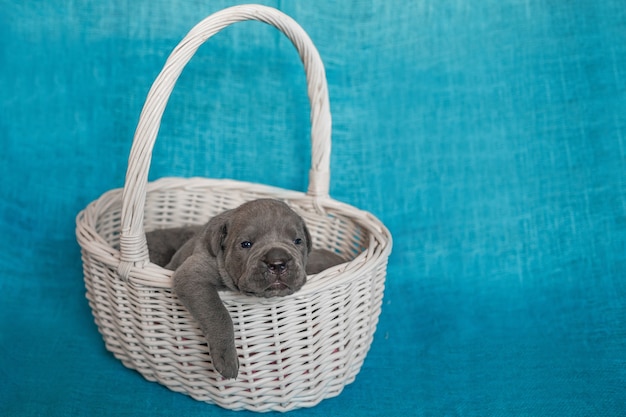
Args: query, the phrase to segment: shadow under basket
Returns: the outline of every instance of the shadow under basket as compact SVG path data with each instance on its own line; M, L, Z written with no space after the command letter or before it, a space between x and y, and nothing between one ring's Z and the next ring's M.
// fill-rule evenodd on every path
M381 309L388 257L391 250L391 236L383 224L371 214L328 197L330 137L330 118L325 80L318 55L301 29L280 12L261 6L238 6L204 19L175 50L148 96L135 137L124 188L108 191L78 214L76 234L81 250L87 298L107 349L126 366L137 371L147 379L200 400L234 410L281 411L313 406L326 398L337 396L358 374L372 342ZM217 30L235 21L252 19L272 24L287 34L298 49L305 66L312 110L312 162L309 189L306 193L246 182L200 178L163 178L153 182L147 182L150 157L162 112L177 76L172 76L172 68L181 69L198 46ZM171 272L148 261L145 231L170 227L206 223L210 217L256 198L272 198L284 201L305 219L315 246L337 252L347 262L309 277L304 287L291 296L268 299L251 297L231 292L220 292L221 297L232 318L240 366L237 379L225 379L214 370L206 341L198 326L171 290Z

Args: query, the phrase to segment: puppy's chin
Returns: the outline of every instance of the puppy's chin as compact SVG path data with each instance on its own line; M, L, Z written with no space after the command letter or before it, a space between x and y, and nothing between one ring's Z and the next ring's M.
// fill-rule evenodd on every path
M282 282L278 281L274 283L269 286L258 295L259 296L267 298L274 297L281 297L290 295L298 291L304 284L306 280L306 276L304 279L296 285L288 285Z
M292 294L296 292L296 290L293 290L289 288L285 289L269 289L262 292L254 295L258 297L268 298L279 297L284 297Z
M238 286L239 291L244 294L263 298L282 297L293 294L302 288L306 281L306 274L299 274L285 277L282 279L280 278L272 282L273 278L269 279L265 274L257 274L259 275L246 277Z

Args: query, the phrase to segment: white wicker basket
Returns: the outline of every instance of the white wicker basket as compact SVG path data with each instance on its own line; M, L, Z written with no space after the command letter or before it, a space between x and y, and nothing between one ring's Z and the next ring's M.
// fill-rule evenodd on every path
M387 261L391 248L391 236L383 224L371 214L334 200L328 196L331 122L325 73L319 54L305 32L291 18L272 8L254 5L231 7L208 17L195 26L171 54L148 94L135 134L124 188L108 191L78 214L76 234L81 250L87 295L96 323L108 349L126 366L140 372L144 377L199 400L236 410L281 411L314 406L323 399L338 395L346 384L354 380L370 347L381 309ZM232 23L246 20L258 20L279 28L296 46L305 67L311 110L312 165L307 193L233 180L166 178L147 183L150 158L162 115L177 78L198 47L211 36ZM337 251L350 261L311 277L303 289L291 296L265 300L223 291L221 296L233 319L240 364L237 380L225 380L214 370L205 340L198 327L171 291L171 272L149 263L144 230L205 223L211 216L249 200L264 197L284 200L306 219L316 246Z

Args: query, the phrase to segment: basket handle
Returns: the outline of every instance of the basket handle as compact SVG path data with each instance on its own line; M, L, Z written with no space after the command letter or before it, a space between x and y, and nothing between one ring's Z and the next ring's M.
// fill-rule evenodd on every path
M327 85L323 63L317 50L308 35L292 18L273 8L259 5L242 5L227 8L209 16L193 27L172 52L148 93L135 133L128 164L122 200L120 248L121 256L118 272L126 280L133 265L144 265L148 260L148 252L143 225L147 183L152 151L167 102L177 80L186 65L197 50L206 40L231 24L242 21L255 20L274 26L286 35L296 48L304 65L311 111L311 163L307 195L316 198L328 198L330 175L331 119Z

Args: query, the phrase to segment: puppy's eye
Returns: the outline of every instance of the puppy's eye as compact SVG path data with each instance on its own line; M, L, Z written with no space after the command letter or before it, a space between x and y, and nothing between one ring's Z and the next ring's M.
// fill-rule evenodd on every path
M245 242L241 242L241 247L245 249L248 249L252 247L252 242L248 241L243 241Z
M297 238L294 240L294 244L299 245L303 243L302 239L301 238Z

